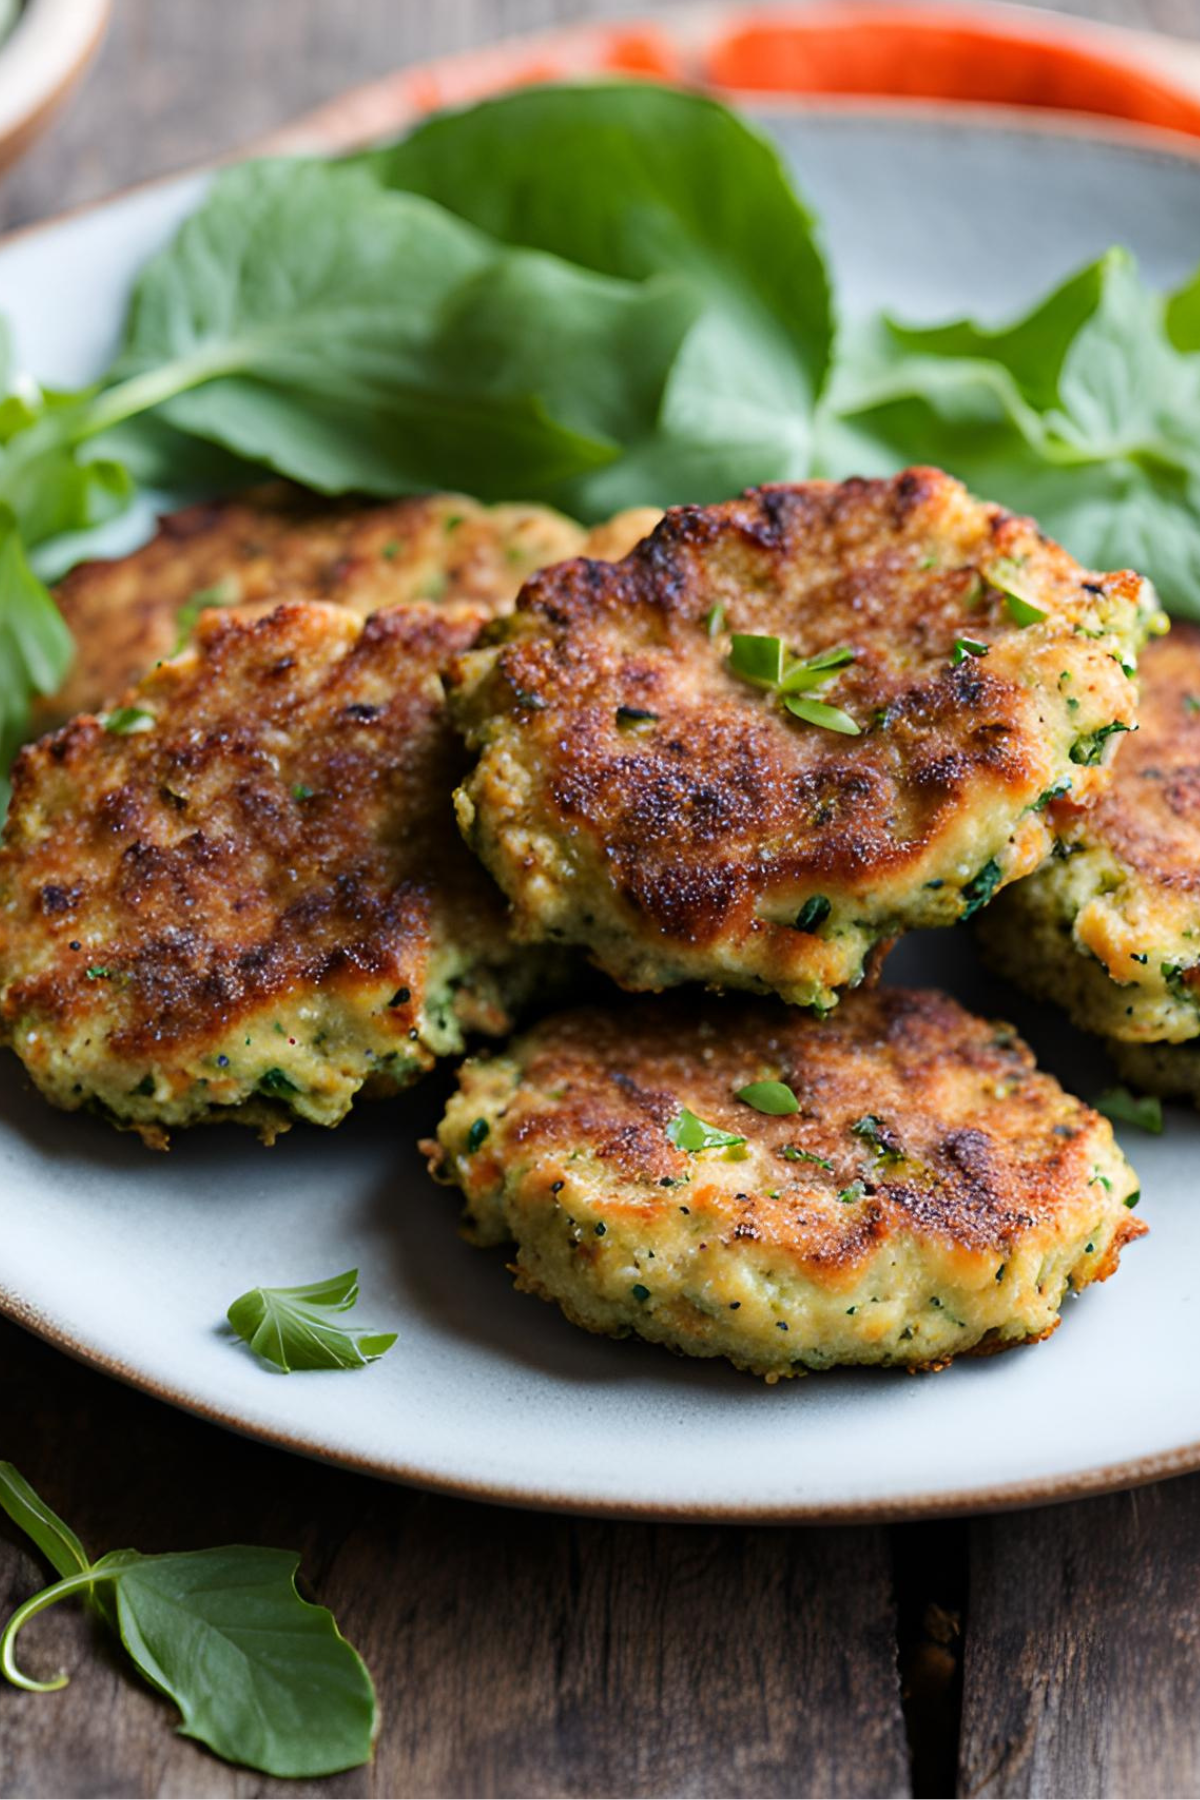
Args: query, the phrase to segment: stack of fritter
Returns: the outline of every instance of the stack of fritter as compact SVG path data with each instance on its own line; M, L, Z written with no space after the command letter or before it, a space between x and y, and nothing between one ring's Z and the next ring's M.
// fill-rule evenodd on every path
M1008 1028L984 1024L941 995L859 987L903 930L968 918L1003 888L1021 896L1095 855L1082 834L1102 826L1114 755L1136 723L1135 658L1158 617L1151 589L1134 574L1090 575L1026 521L975 501L937 470L912 470L892 480L768 488L723 505L623 517L592 535L539 508L488 508L446 497L363 509L281 493L181 515L137 558L76 572L61 597L85 649L64 706L110 704L23 753L0 864L0 1017L36 1082L60 1105L95 1104L155 1142L167 1127L213 1116L244 1117L270 1135L294 1115L336 1124L358 1089L394 1091L477 1031L501 1036L577 944L626 990L699 982L763 997L626 1001L547 1018L499 1055L470 1059L430 1155L434 1172L461 1185L478 1239L516 1241L518 1281L594 1331L638 1334L696 1355L722 1355L769 1378L844 1361L923 1365L1048 1334L1066 1291L1106 1277L1133 1236L1136 1181L1105 1120L1060 1090ZM110 706L145 647L168 659Z

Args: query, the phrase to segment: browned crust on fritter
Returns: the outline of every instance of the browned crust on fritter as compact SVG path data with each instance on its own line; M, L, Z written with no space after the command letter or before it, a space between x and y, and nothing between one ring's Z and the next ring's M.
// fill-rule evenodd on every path
M905 900L961 828L965 812L1039 826L1029 809L1066 764L1066 745L1051 747L1043 697L1020 659L1035 652L979 571L1014 561L1056 623L1056 648L1040 650L1051 690L1064 653L1102 700L1102 716L1133 718L1133 692L1105 649L1072 632L1102 596L1126 596L1132 609L1143 584L1132 574L1090 576L1030 522L976 501L940 471L915 468L893 479L766 488L719 506L677 508L620 564L571 561L530 579L494 653L475 652L455 669L459 717L484 757L466 789L479 820L471 838L522 911L521 881L489 847L506 820L490 797L488 769L511 751L527 775L518 820L554 835L583 879L601 883L631 930L687 950L768 933L768 921L786 919L797 894L822 891ZM856 739L797 723L734 675L704 628L714 606L728 631L780 635L801 656L847 644L858 654L826 696L864 728ZM984 640L991 654L951 663L956 637ZM654 715L636 730L621 729L618 707ZM1018 852L1005 878L1028 871ZM1074 770L1078 789L1098 772Z
M62 690L41 708L39 726L104 706L157 661L176 653L189 622L180 616L196 594L216 590L221 602L253 616L288 598L311 598L345 606L362 616L389 605L432 600L454 621L467 616L478 625L511 607L522 581L538 566L583 552L588 543L583 529L553 510L536 506L486 506L460 495L425 495L384 502L322 497L282 481L229 498L194 505L164 517L153 540L125 558L81 564L60 583L55 596L77 644L76 660ZM612 540L622 553L634 539L615 521Z
M725 1239L764 1246L807 1273L829 1279L864 1266L883 1242L901 1237L936 1238L968 1255L1009 1255L1025 1237L1052 1230L1059 1213L1076 1211L1094 1173L1098 1143L1112 1144L1108 1123L1036 1068L1032 1052L1010 1028L983 1022L941 993L883 988L853 994L824 1022L773 1002L717 1003L672 998L558 1015L532 1030L514 1046L521 1078L488 1142L473 1161L473 1185L499 1184L506 1166L536 1165L544 1174L582 1145L606 1170L605 1216L652 1233L654 1215L676 1213L682 1199L704 1210ZM770 1185L747 1179L737 1163L702 1167L665 1135L683 1097L704 1122L751 1139L755 1175L766 1159ZM801 1105L796 1115L770 1118L735 1100L737 1089L765 1075L789 1084ZM1146 1228L1130 1214L1093 1279L1103 1279L1115 1269L1120 1247ZM851 1128L868 1115L879 1122L886 1158ZM859 1181L864 1195L855 1205L828 1204ZM787 1157L787 1147L823 1158L833 1168Z
M410 996L387 1012L387 1030L403 1050L419 1014L436 895L439 932L504 935L502 903L451 829L447 804L463 755L445 720L439 670L475 629L427 607L376 613L365 622L327 605L291 604L254 623L209 613L198 627L195 652L160 667L128 699L161 715L153 732L118 737L88 716L22 752L14 773L14 796L0 861L0 968L5 1026L34 1016L53 1032L102 1017L113 1057L154 1064L290 993L389 986Z
M1168 636L1149 644L1140 661L1141 693L1137 729L1123 746L1111 783L1086 821L1087 840L1105 844L1123 864L1151 885L1190 895L1200 895L1200 625L1178 621Z

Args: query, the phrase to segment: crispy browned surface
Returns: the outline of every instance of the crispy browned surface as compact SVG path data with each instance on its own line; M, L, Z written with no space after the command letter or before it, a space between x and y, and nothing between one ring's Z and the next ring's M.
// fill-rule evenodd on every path
M582 528L548 508L518 505L486 507L460 495L431 495L373 504L359 499L329 499L280 482L228 499L194 505L164 518L155 538L124 559L83 563L60 584L56 597L77 642L77 658L63 690L43 710L43 724L103 706L158 660L174 653L189 626L186 609L195 595L214 590L212 601L260 612L284 598L313 598L344 605L363 616L381 607L424 599L436 601L453 620L468 616L480 623L510 606L524 578L538 566L583 552L587 541ZM620 555L634 537L616 521L609 528Z
M655 1214L675 1215L680 1197L674 1186L695 1172L695 1159L669 1142L664 1129L683 1103L707 1123L749 1139L746 1162L707 1162L702 1204L730 1238L767 1247L808 1272L848 1271L864 1263L884 1242L904 1235L935 1236L966 1251L1011 1254L1022 1238L1050 1226L1086 1194L1101 1142L1112 1143L1108 1124L1036 1067L1032 1053L1010 1027L988 1024L938 992L881 988L853 994L825 1022L773 1002L718 1003L674 998L557 1015L518 1040L520 1083L479 1159L482 1183L491 1158L543 1164L584 1145L605 1169L607 1214L649 1232ZM769 1118L735 1099L736 1090L761 1078L787 1082L801 1104L796 1115ZM851 1127L868 1115L878 1121L886 1158ZM864 1196L855 1206L836 1202L855 1180L864 1182ZM825 1159L833 1168L784 1156L786 1145ZM1145 1230L1132 1216L1122 1241Z
M940 471L917 468L891 480L764 489L719 506L677 508L619 565L574 560L531 578L492 650L474 651L455 670L458 715L482 754L463 812L472 841L515 902L522 929L535 936L552 914L557 932L589 943L603 965L632 987L686 974L764 982L799 1000L804 979L837 986L862 969L858 950L839 972L822 938L790 929L796 907L815 892L843 900L854 924L869 921L868 941L890 936L897 925L957 917L959 890L991 856L1002 856L1004 880L1029 871L1050 847L1037 799L1066 775L1081 796L1107 775L1067 760L1076 731L1133 717L1134 695L1113 654L1135 648L1144 585L1131 573L1092 577L1027 521L976 501ZM862 736L844 737L795 720L726 666L730 632L780 635L800 657L846 645L858 654L822 695L861 724ZM1023 632L982 573L1014 563L1049 619ZM990 654L951 664L958 636L984 641ZM549 902L542 836L563 858ZM640 940L647 967L633 967L628 946Z
M1137 729L1123 746L1110 788L1101 796L1086 823L1088 841L1106 844L1125 866L1146 882L1180 894L1200 895L1200 625L1177 622L1168 636L1151 643L1140 658L1141 692Z
M328 605L292 603L253 623L209 612L198 626L194 651L153 671L127 699L155 715L153 730L118 736L87 716L25 750L15 768L13 801L0 858L0 1017L31 1070L57 1097L75 1066L84 1087L99 1085L101 1068L160 1073L177 1098L202 1069L215 1103L237 1104L254 1070L238 1075L243 1023L272 1016L285 1022L254 1058L285 1068L313 1043L354 1039L353 1085L394 1058L427 1066L446 1029L427 1014L435 960L448 949L469 972L476 960L501 964L509 957L503 902L453 831L449 799L463 754L446 720L438 671L475 628L428 605L376 613L365 621ZM234 1046L231 1074L208 1067L209 1053ZM469 1021L505 1029L504 1013ZM294 1023L305 1007L323 1030Z

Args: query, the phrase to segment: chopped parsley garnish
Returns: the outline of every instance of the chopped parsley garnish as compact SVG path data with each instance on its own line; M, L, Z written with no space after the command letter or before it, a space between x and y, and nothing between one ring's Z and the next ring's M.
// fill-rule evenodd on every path
M106 732L121 736L145 733L153 729L155 722L155 716L151 711L134 706L122 706L102 716L102 722Z
M792 715L807 723L845 735L860 735L862 729L847 713L820 700L807 697L806 691L826 685L841 670L856 659L857 651L845 646L835 647L805 659L790 659L783 640L774 636L733 634L729 663L733 672L749 682L773 691Z
M999 862L994 858L990 858L973 878L962 889L963 910L960 916L964 921L971 917L990 901L1002 881L1002 872Z
M890 1160L899 1160L903 1154L893 1139L888 1128L877 1115L868 1114L861 1117L850 1125L850 1131L870 1146L877 1156Z
M842 735L853 736L861 735L861 728L853 718L843 710L814 699L800 697L788 694L784 696L784 705L791 714L805 722Z
M1187 972L1194 966L1178 962L1163 961L1160 965L1160 973L1171 995L1179 1001L1195 1003L1198 996L1185 979Z
M1127 1197L1123 1203L1126 1208L1131 1210L1136 1208L1141 1198L1141 1189L1135 1191Z
M732 637L729 665L733 672L749 682L771 688L778 687L782 679L784 670L785 647L782 639L772 636L734 633Z
M1132 728L1121 721L1115 721L1075 740L1070 751L1070 760L1078 766L1096 766L1102 759L1105 745L1108 739L1115 734L1129 732Z
M951 659L952 667L958 667L970 657L984 657L988 655L990 646L980 641L960 637L955 639Z
M114 978L114 972L105 966L94 965L86 968L85 973L86 978L90 980L108 980Z
M703 1121L685 1107L667 1125L666 1134L670 1142L677 1148L692 1153L712 1148L736 1147L745 1144L745 1137L724 1131Z
M829 1172L833 1172L834 1164L817 1154L792 1144L782 1146L780 1153L786 1160L809 1162L814 1164Z
M1094 1102L1096 1109L1111 1120L1132 1125L1152 1135L1162 1135L1164 1126L1161 1100L1156 1095L1136 1096L1127 1087L1117 1086L1102 1093Z
M866 1184L860 1180L856 1180L847 1187L839 1192L838 1199L841 1203L852 1204L863 1198L866 1192Z
M783 1116L799 1112L799 1103L790 1086L778 1080L764 1080L749 1084L736 1091L736 1098L764 1115L773 1116Z
M468 1131L466 1141L467 1152L472 1155L479 1150L490 1134L490 1125L488 1120L484 1118L477 1118L472 1123Z
M826 896L818 894L809 897L801 908L795 920L795 929L807 933L814 933L828 918L832 910L831 902Z

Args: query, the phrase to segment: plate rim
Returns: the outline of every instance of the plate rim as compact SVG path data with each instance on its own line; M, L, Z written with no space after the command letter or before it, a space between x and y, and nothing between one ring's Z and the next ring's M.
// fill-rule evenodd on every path
M148 1397L268 1447L321 1462L354 1474L456 1499L533 1511L632 1522L829 1526L890 1523L1016 1510L1101 1496L1200 1471L1200 1440L1126 1460L1069 1473L961 1488L918 1491L878 1500L781 1504L629 1501L442 1475L393 1459L340 1450L265 1421L250 1421L171 1382L161 1380L86 1342L0 1281L0 1316L73 1360ZM811 104L790 95L731 94L719 96L752 115L807 112L844 119L929 127L933 123L1006 137L1061 140L1115 150L1156 163L1195 169L1200 159L1200 140L1102 117L969 104L896 102L855 97ZM182 184L259 153L253 145L209 161L158 175L0 235L0 253L33 237L68 228L88 216L154 190Z

